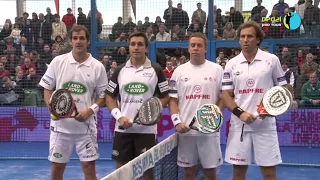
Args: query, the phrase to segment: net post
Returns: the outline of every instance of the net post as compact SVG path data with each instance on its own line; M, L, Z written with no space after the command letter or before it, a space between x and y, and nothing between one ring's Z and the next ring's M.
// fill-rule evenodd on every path
M90 21L91 31L91 48L90 50L93 57L98 58L98 53L96 45L97 40L98 42L97 31L97 11L96 0L91 0L91 17Z
M149 50L148 54L148 58L152 61L150 62L156 62L156 43L154 42L149 42L148 47L148 52Z

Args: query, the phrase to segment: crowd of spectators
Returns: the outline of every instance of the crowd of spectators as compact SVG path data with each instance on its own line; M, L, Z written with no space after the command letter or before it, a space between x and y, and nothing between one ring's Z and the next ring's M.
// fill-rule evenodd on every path
M52 14L49 6L46 10L46 14L33 12L31 18L26 11L22 17L16 18L14 23L7 19L0 34L0 79L0 105L28 105L37 106L41 104L42 90L37 84L53 58L59 54L69 52L71 48L67 40L68 34L73 25L77 24L86 26L91 31L91 11L86 15L79 6L77 18L69 7L66 14L61 17L57 14ZM208 35L208 13L202 9L202 3L195 4L196 9L192 12L183 11L182 3L178 3L175 8L171 0L169 0L167 9L163 11L163 16L157 16L155 22L150 22L149 17L145 17L144 22L140 20L134 23L132 17L118 17L117 22L112 26L112 31L108 36L107 41L114 42L126 42L129 35L134 32L145 32L149 41L187 41L192 33L199 32ZM294 97L301 106L309 103L320 107L320 94L316 97L305 97L310 93L300 93L304 91L320 90L320 86L305 88L312 77L313 72L319 73L320 54L318 44L303 46L289 44L278 46L277 53L284 71ZM263 25L262 19L270 12L269 17L282 18L289 12L296 12L302 18L302 25L298 29L293 31L280 26L262 26L266 39L301 38L320 38L320 11L318 7L319 2L314 2L310 0L299 0L292 8L282 0L275 4L272 9L265 9L262 0L257 0L257 4L252 8L251 19ZM214 5L213 28L214 40L237 40L236 32L238 27L245 21L244 15L231 6L226 15L222 15L222 10ZM189 57L187 50L181 48L157 49L157 61L163 68L168 80L171 76L176 67L188 61ZM118 65L129 59L127 47L114 47L99 58L105 67L109 77ZM242 49L232 48L218 48L216 62L224 67L230 59L240 53ZM97 9L97 34L102 33L103 18L101 13ZM127 18L128 23L123 24L123 18ZM30 100L33 104L28 104Z

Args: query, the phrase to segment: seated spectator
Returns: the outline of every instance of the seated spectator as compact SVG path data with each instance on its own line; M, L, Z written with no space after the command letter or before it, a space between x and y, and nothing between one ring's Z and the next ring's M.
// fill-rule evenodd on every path
M3 85L0 88L0 104L3 106L18 106L22 105L23 99L24 101L25 95L24 90L8 77L4 77L2 80Z
M301 97L300 106L303 107L314 107L319 108L320 106L320 85L318 77L318 72L314 71L309 74L309 81L304 84L301 89Z
M127 33L121 32L119 37L114 41L117 42L126 42L127 41L126 34Z
M55 49L56 50L58 54L65 48L65 44L62 37L59 35L57 36L56 36L54 44L52 45L52 49Z
M175 25L174 30L173 28L172 34L175 33L176 33L177 39L181 40L180 41L184 40L185 35L186 34L182 32L185 32L181 30L179 25Z
M171 41L171 35L169 33L165 32L165 28L164 25L161 25L159 28L159 32L156 36L156 41Z
M13 41L14 41L13 37L11 36L10 36L6 38L6 50L5 48L4 53L6 53L8 55L14 54L16 53L16 49Z
M22 29L18 23L15 23L10 35L13 39L14 44L20 44L21 35Z
M219 55L216 59L216 63L219 64L222 62L220 61L225 61L226 63L230 60L227 59L223 50L221 50L220 52L219 50Z
M308 76L309 73L315 71L319 72L319 66L315 61L314 63L314 58L313 54L309 53L306 55L306 59L305 64L304 62L301 68L301 72L300 70L302 76Z
M40 86L37 84L39 84L41 77L41 76L37 74L35 69L34 68L30 68L29 71L29 73L26 77L25 85L24 88L27 89L36 89Z
M214 29L214 39L217 40L221 40L223 39L219 36L218 31L217 29Z
M5 77L10 77L9 71L5 69L4 63L2 62L0 62L0 79L3 79Z
M232 22L227 22L223 31L223 34L222 39L227 40L235 40L236 38L236 31L237 30L233 29L233 25Z
M220 63L220 66L224 69L225 69L226 63L223 59Z
M155 34L154 36L152 27L148 27L146 31L146 35L148 39L148 41L151 41L155 39Z
M110 60L108 55L105 55L105 57L104 55L101 61L101 62L105 68L107 73L110 69L111 67L111 65Z
M16 84L20 86L21 88L25 88L26 76L24 76L23 70L18 70L18 71L12 79L12 80L16 82Z
M31 59L28 57L24 59L24 64L21 65L21 69L22 69L25 75L29 75L29 69L32 69L30 68L36 69L36 66L33 64L31 64Z
M10 28L9 23L6 23L0 33L0 41L4 40L6 37L10 36L10 35L12 31Z
M125 47L120 47L117 52L116 54L112 55L112 59L116 61L119 65L125 62L126 62L127 58L128 55L126 50Z
M166 80L170 80L171 77L175 69L173 65L173 61L170 59L168 59L166 63L166 67L163 71L165 75L165 77L168 79Z
M289 68L288 67L288 62L286 61L282 61L281 64L283 70L285 74L285 76L287 83L289 91L293 94L292 95L294 94L293 89L295 86L295 72L294 72Z
M51 39L52 41L56 41L56 37L59 36L63 39L65 39L67 34L67 30L66 26L64 22L60 21L60 15L56 14L54 16L55 21L52 24L52 32Z
M114 72L117 67L117 62L116 61L112 61L111 66L111 67L107 73L107 76L109 80L112 76Z

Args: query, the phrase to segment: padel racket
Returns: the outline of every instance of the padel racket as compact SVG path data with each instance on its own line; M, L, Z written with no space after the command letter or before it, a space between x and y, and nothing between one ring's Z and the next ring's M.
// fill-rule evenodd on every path
M151 126L156 124L160 121L163 109L162 104L159 98L155 97L151 97L142 104L135 117L133 120L133 123L140 124L148 126ZM123 127L119 126L119 129L124 129Z
M284 87L280 86L276 86L270 89L265 93L261 102L258 106L257 114L260 116L278 116L282 114L283 114L289 110L292 104L293 99L292 95L288 89Z
M213 133L219 131L220 127L222 126L223 120L223 115L220 110L220 109L217 105L213 104L205 104L199 109L198 109L189 125L190 129L196 130L202 133L206 134ZM194 125L197 121L198 122L198 126L194 126Z
M56 117L60 119L67 118L73 118L77 116L78 115L78 111L76 107L75 103L71 94L67 89L59 89L55 91L52 93L49 103L50 112Z

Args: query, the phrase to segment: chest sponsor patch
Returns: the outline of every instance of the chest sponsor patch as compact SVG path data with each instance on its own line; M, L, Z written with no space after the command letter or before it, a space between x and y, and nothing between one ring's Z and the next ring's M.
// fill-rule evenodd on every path
M147 92L148 92L149 88L148 85L144 84L145 83L135 82L131 82L133 83L129 83L124 86L124 91L128 93L128 94L135 95L141 95Z
M67 89L71 92L69 93L76 94L84 94L88 91L87 90L86 86L81 83L73 81L69 81L63 84L63 88Z

